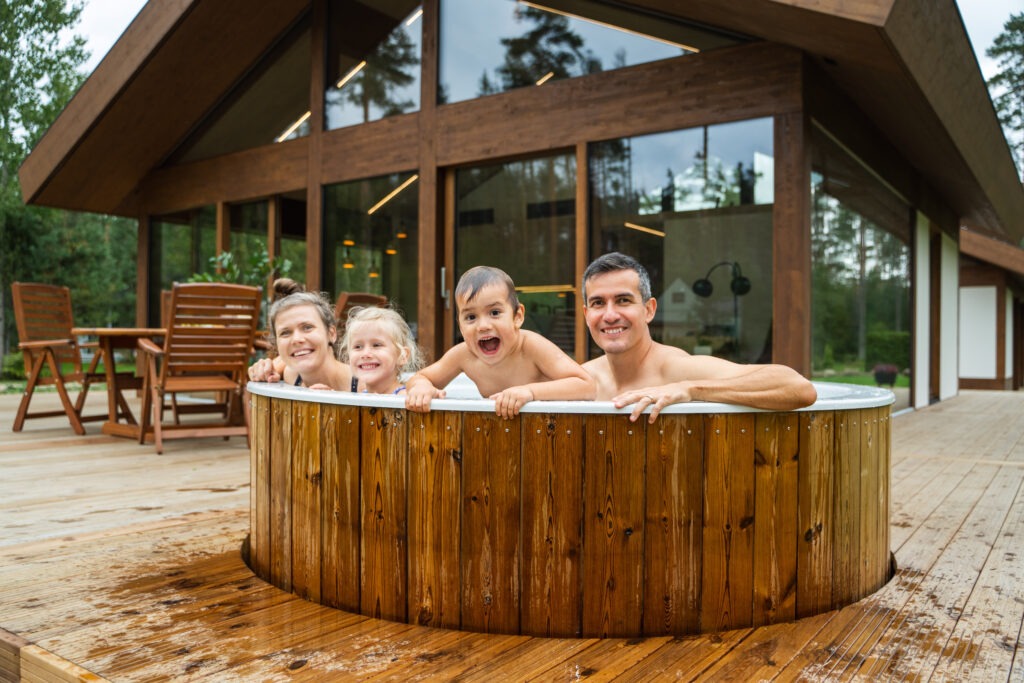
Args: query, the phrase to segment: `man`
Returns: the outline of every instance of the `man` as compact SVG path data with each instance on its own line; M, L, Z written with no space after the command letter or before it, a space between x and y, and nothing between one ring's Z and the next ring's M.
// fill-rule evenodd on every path
M694 356L680 349L655 342L651 336L649 326L657 308L646 269L633 258L614 252L600 257L589 265L583 276L584 314L591 336L605 354L582 365L597 381L597 400L612 400L617 407L635 405L630 419L635 422L647 407L652 407L648 421L653 423L662 409L669 404L697 400L731 403L772 410L791 410L809 405L816 400L816 391L809 381L791 368L780 365L744 365L709 356Z

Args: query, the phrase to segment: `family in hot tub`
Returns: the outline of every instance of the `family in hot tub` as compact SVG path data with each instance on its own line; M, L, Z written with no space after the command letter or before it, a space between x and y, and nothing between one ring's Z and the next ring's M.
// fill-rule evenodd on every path
M271 343L277 355L257 361L249 368L250 381L281 382L317 389L404 395L408 410L429 412L433 398L445 398L445 387L463 372L475 384L481 395L494 401L497 416L513 418L527 402L537 400L609 400L618 408L633 406L630 419L636 422L648 407L651 423L667 405L695 400L721 402L779 411L803 408L817 400L814 385L790 367L777 364L739 364L711 356L691 355L684 350L655 342L648 327L657 309L647 270L631 256L615 252L600 256L589 265L583 275L584 316L592 339L605 354L580 365L544 336L522 328L526 313L510 276L496 267L474 266L460 278L455 291L458 324L463 340L426 368L409 326L398 312L390 308L352 308L340 340L332 303L321 294L309 292L289 279L275 282L275 300L269 314Z

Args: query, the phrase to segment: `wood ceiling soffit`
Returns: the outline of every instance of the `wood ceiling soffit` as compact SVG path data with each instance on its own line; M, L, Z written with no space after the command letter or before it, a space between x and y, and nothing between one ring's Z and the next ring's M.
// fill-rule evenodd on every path
M848 59L853 57L861 64L883 69L889 64L878 30L885 25L894 0L863 0L856 2L837 0L749 0L743 3L741 11L722 12L722 0L690 0L682 4L677 0L631 0L626 4L659 14L798 48L817 55Z
M960 233L960 249L962 253L985 262L999 267L1024 277L1024 250L1012 244L986 236L968 229L962 229Z
M87 211L110 212L128 196L139 181L185 136L190 128L211 110L223 94L308 7L306 0L282 0L254 5L246 0L222 0L216 3L198 3L150 56L145 67L119 95L37 196L37 203L54 203Z
M140 183L142 211L148 214L162 214L218 202L241 202L306 188L309 145L305 138L283 142L184 164L154 170Z
M44 184L69 155L144 64L146 60L197 0L167 0L159 2L147 2L119 39L72 98L29 155L19 170L19 178L26 203L34 199Z

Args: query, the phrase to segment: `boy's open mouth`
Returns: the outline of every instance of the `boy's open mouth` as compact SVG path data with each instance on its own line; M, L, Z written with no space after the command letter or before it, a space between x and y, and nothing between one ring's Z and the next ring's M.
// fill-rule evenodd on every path
M484 339L479 339L478 345L485 354L492 354L496 353L500 345L500 340L497 336Z

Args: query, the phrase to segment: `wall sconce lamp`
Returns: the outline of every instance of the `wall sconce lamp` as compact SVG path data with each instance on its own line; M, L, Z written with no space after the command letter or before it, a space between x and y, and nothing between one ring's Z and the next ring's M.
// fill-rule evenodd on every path
M714 270L722 266L730 266L732 273L730 287L733 297L733 321L732 336L735 353L739 348L739 322L738 297L747 294L751 289L751 282L747 277L743 276L738 262L722 261L712 266L704 277L695 281L692 286L692 290L698 297L707 298L712 294L714 288L709 278Z
M696 295L705 298L709 297L713 291L713 286L709 279L713 271L721 266L726 265L731 266L732 272L732 279L730 283L730 289L734 296L741 296L747 294L751 288L751 283L749 279L742 275L741 268L738 262L727 261L723 261L716 264L710 268L705 277L697 280L693 283L692 290Z

